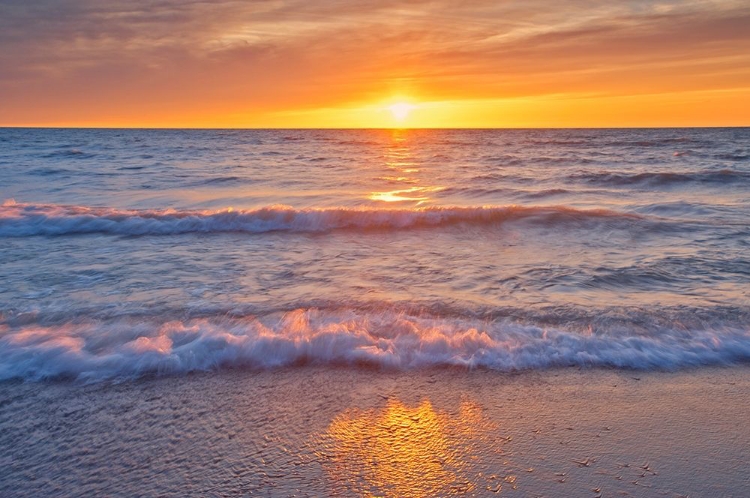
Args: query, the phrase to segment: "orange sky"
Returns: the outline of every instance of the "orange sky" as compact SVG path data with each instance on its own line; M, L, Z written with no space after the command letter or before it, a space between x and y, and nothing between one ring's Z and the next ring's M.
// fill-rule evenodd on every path
M0 126L339 127L732 126L750 125L750 5L746 0L646 1L603 2L590 0L442 0L384 1L315 0L219 1L161 0L134 2L127 0L11 0L0 3ZM403 101L412 105L405 120L398 122L387 107Z

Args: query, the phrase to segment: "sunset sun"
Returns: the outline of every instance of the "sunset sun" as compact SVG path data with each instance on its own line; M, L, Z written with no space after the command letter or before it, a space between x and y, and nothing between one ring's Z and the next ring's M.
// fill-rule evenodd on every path
M388 109L391 113L395 121L402 123L407 119L410 113L415 107L414 105L404 102L399 102L389 106Z

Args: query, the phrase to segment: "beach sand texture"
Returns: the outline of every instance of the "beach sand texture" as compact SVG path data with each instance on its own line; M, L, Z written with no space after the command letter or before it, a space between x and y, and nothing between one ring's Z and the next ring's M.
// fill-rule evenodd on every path
M514 374L485 371L440 370L413 372L379 372L309 367L257 373L237 371L84 386L67 383L0 383L0 444L3 448L0 491L3 496L234 496L541 496L556 497L579 496L750 496L750 435L745 426L750 396L750 370L745 367L673 373L565 369Z

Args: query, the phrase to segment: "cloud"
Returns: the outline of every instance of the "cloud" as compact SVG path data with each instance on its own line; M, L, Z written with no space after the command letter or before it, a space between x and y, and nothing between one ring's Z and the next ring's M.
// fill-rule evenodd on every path
M282 0L247 1L155 0L136 2L122 0L0 0L0 100L12 103L0 112L0 123L74 113L88 118L104 114L123 116L207 116L232 110L259 114L276 110L320 107L377 98L391 92L412 92L434 99L491 98L560 94L626 94L750 87L750 10L743 1L725 0L605 3L586 0L475 1L421 0L408 1Z

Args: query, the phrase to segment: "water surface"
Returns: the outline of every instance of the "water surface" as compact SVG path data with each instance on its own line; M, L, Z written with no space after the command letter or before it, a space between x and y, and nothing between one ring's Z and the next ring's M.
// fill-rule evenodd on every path
M237 367L256 369L305 364L404 369L452 366L481 367L504 371L573 365L655 369L748 362L750 351L750 129L578 130L0 130L0 378L97 380Z

